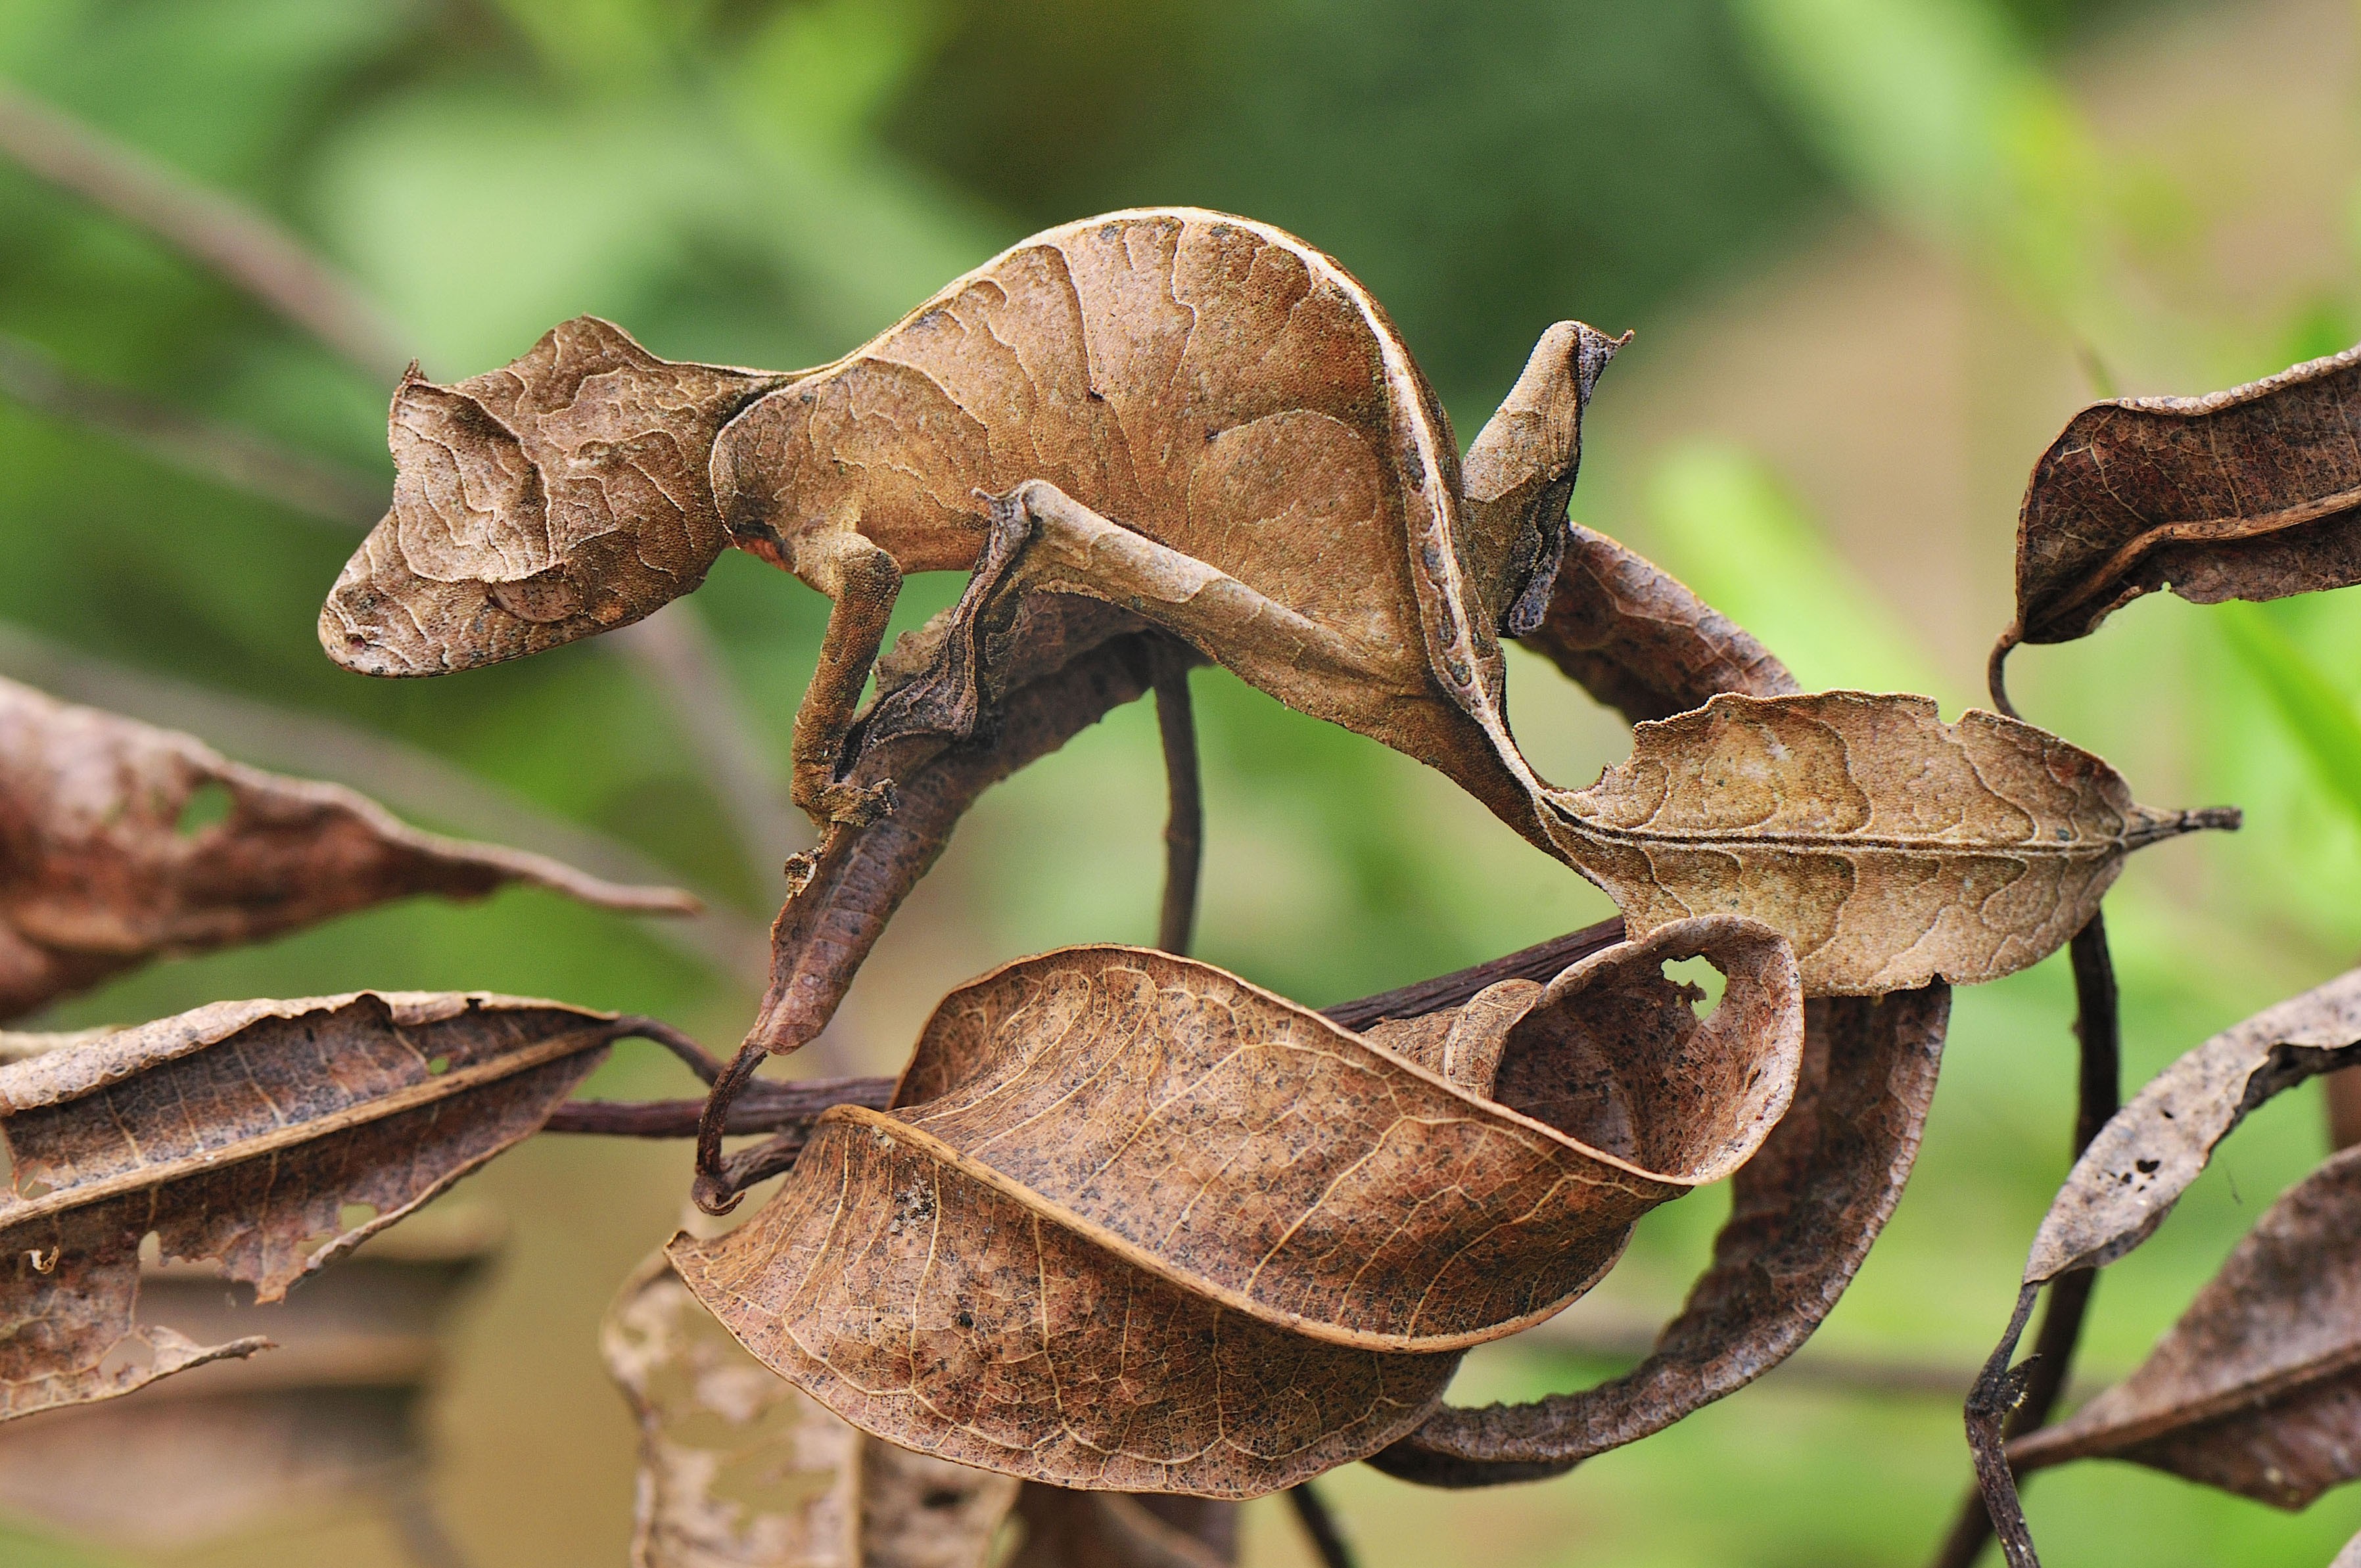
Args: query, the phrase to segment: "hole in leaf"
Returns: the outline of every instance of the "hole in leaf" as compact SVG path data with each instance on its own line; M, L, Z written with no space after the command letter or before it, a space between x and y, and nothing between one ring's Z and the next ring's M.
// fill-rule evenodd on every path
M226 819L235 808L235 799L230 790L220 782L209 781L192 793L183 804L175 820L174 830L181 838L191 838Z
M444 1074L450 1069L451 1061L448 1055L438 1055L428 1060L425 1065L425 1069L429 1075L437 1076Z
M379 1211L376 1205L364 1202L347 1202L339 1207L338 1223L342 1232L347 1233L368 1223L378 1216Z
M1692 1008L1700 1021L1710 1018L1720 1003L1727 986L1726 977L1702 956L1664 962L1662 970L1667 981L1689 990Z
M37 1200L46 1196L53 1190L49 1184L38 1179L26 1181L17 1190L20 1197L27 1200Z

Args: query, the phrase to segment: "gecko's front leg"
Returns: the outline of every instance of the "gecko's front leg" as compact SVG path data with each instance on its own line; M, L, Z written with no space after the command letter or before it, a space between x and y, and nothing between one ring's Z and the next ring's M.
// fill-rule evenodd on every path
M833 601L816 669L793 722L792 798L824 832L833 825L862 826L891 811L895 803L890 783L862 788L840 781L847 744L862 693L875 663L903 580L895 558L848 525L800 536L794 544L795 575Z

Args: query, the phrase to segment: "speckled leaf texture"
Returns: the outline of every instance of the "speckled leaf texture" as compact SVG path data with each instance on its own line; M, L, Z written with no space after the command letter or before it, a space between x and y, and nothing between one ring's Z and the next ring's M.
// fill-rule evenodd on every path
M2036 1431L2010 1444L2009 1458L2019 1473L2082 1457L2127 1459L2290 1509L2303 1508L2325 1489L2361 1475L2361 1148L2335 1155L2272 1205L2136 1372L2059 1424Z
M2096 403L2077 414L2035 466L2020 516L2017 558L2017 619L2000 644L2059 642L2086 635L2123 603L2165 587L2196 603L2265 599L2361 583L2361 348L2295 367L2263 380L2202 397L2132 399Z
M984 1568L998 1531L1016 1499L1018 1482L870 1439L759 1363L698 1303L659 1254L627 1281L602 1324L601 1345L609 1370L633 1408L642 1433L631 1561L635 1568Z
M441 838L409 828L365 796L337 786L273 775L230 762L192 737L61 701L0 679L0 1020L24 1014L141 962L267 938L345 913L416 894L478 897L512 882L541 885L608 908L677 913L695 909L695 900L675 890L615 886L535 854ZM182 812L210 784L226 793L222 819L182 832Z
M1809 994L1861 994L1990 980L2025 967L2061 946L2090 916L2131 850L2202 827L2235 826L2235 812L2159 812L2134 804L2121 777L2098 758L2030 725L1976 710L1948 725L1927 697L1830 692L1764 698L1723 695L1693 712L1635 728L1632 755L1586 792L1558 796L1569 859L1611 894L1635 936L1665 921L1714 911L1745 915L1781 931L1793 944Z
M255 1337L209 1348L137 1320L141 1238L154 1232L165 1261L214 1262L267 1302L540 1127L627 1028L606 1014L549 1003L470 993L363 992L321 999L221 1003L0 1068L0 1127L12 1164L12 1190L0 1213L0 1420L126 1393L185 1366L267 1347ZM346 1205L368 1205L367 1220L346 1224Z
M762 1359L868 1431L961 1462L1066 1486L1252 1497L1376 1451L1424 1419L1466 1347L1539 1321L1588 1288L1617 1257L1641 1213L1742 1165L1787 1106L1801 1054L1802 1003L1787 948L1759 926L1713 917L1597 954L1506 1004L1521 1012L1499 1054L1471 1053L1471 1078L1457 1082L1209 966L1136 948L1077 948L1019 962L951 993L923 1033L891 1113L840 1108L824 1116L785 1187L756 1219L716 1242L676 1238L669 1253L689 1288ZM1662 963L1698 953L1730 976L1724 1003L1701 1023ZM1499 1012L1499 987L1470 1006Z
M2147 1237L2206 1166L2215 1146L2255 1107L2309 1077L2361 1060L2361 969L2264 1011L2207 1040L2164 1069L2103 1126L2073 1168L2037 1234L2023 1278L2029 1288L2074 1268L2103 1266L2125 1255Z

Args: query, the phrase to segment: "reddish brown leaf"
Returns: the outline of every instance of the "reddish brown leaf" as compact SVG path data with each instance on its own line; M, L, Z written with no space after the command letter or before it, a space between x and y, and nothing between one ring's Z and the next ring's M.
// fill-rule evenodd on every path
M208 1347L137 1317L141 1239L155 1233L165 1261L215 1262L266 1303L535 1130L635 1022L557 1003L477 994L359 993L334 998L219 1003L0 1068L0 1128L12 1161L13 1195L0 1206L0 1420L120 1395L189 1365L265 1348L258 1336Z
M2129 599L2165 587L2195 603L2268 599L2361 582L2361 460L2351 433L2361 412L2361 348L2299 366L2264 380L2199 398L2128 399L2097 403L2078 413L2036 465L2019 518L2016 618L1994 652L1994 668L2015 642L2054 643L2082 637Z
M2301 1508L2330 1486L2361 1476L2361 1149L2334 1156L2268 1210L2136 1371L2060 1424L2035 1431L2009 1444L2009 1459L2019 1473L2086 1456L2127 1459L2287 1508Z
M1697 707L1720 691L1771 697L1801 690L1785 667L1750 634L1705 603L1659 566L1606 536L1570 523L1568 550L1554 581L1543 622L1519 641L1552 662L1595 697L1635 723L1664 718Z
M951 993L922 1036L891 1113L840 1108L823 1116L787 1185L757 1219L714 1243L676 1238L670 1254L691 1288L763 1360L870 1431L949 1457L1060 1485L1240 1497L1275 1489L1384 1445L1423 1418L1464 1347L1540 1320L1585 1289L1612 1263L1640 1212L1742 1164L1786 1105L1800 1050L1801 1003L1784 943L1740 921L1693 921L1576 964L1526 1003L1491 1084L1454 1083L1211 967L1137 949L1080 948L1019 963ZM1702 951L1730 977L1723 1004L1701 1024L1662 962ZM1431 1173L1439 1159L1463 1173L1447 1201L1433 1201Z
M697 902L678 890L616 886L536 854L443 839L408 828L368 799L339 786L273 775L230 762L191 737L57 700L0 679L0 1019L22 1014L146 960L266 938L341 914L420 893L474 897L516 881L541 885L605 907L650 912L693 912ZM210 823L183 819L210 789L225 813Z
M499 1227L481 1212L447 1214L440 1209L378 1239L276 1307L237 1306L216 1271L173 1265L141 1270L142 1312L201 1341L227 1340L264 1320L277 1349L266 1358L216 1363L124 1398L51 1412L37 1422L0 1425L0 1498L12 1511L78 1538L147 1555L241 1533L299 1510L357 1505L412 1508L430 1455L423 1409L452 1310L497 1245Z

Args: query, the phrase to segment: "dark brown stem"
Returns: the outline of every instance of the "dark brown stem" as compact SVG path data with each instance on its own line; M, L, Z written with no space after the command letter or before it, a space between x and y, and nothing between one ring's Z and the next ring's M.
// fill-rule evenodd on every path
M1154 685L1159 725L1167 773L1169 806L1165 833L1166 866L1157 946L1168 952L1184 956L1190 948L1195 919L1202 862L1203 822L1200 768L1187 666L1177 664L1160 673Z
M2007 1442L2045 1424L2068 1380L2097 1276L2095 1270L2080 1268L2052 1281L2033 1350L2026 1364L2013 1372L2010 1405L2002 1414L1979 1413L1975 1396L1970 1399L1969 1425L1979 1480L1979 1489L1965 1499L1935 1563L1935 1568L1970 1568L1993 1536L1995 1519L2006 1518L2004 1545L2017 1535L2028 1558L2033 1550L2004 1452ZM2102 914L2096 914L2070 942L2070 956L2078 1002L2079 1078L2073 1154L2077 1159L2120 1106L2121 1078L2118 993ZM1990 1368L1977 1387L1987 1407L1993 1403ZM2008 1547L2012 1563L2017 1563L2016 1547ZM2014 1335L2004 1350L2014 1352Z
M1488 986L1509 979L1548 981L1572 963L1624 940L1623 922L1620 916L1469 968L1321 1010L1325 1017L1345 1028L1360 1032L1384 1018L1415 1017L1466 1002Z
M203 189L154 160L18 90L0 86L0 152L35 176L157 236L224 278L374 378L396 381L411 356L398 345L398 332L363 295L277 222L241 203Z
M1334 1517L1311 1483L1306 1482L1289 1489L1286 1494L1299 1522L1323 1568L1355 1568L1355 1556L1338 1529Z
M730 1107L724 1130L728 1135L776 1134L800 1129L830 1106L848 1103L883 1110L891 1101L895 1080L889 1077L781 1081L756 1080ZM707 1102L697 1099L647 1102L576 1101L559 1107L544 1125L546 1132L646 1138L685 1138L696 1136Z
M2011 718L2022 718L2010 698L2005 685L2005 667L2009 652L2018 644L2019 633L2013 625L1996 641L1988 658L1987 674L1989 693L1997 711Z

